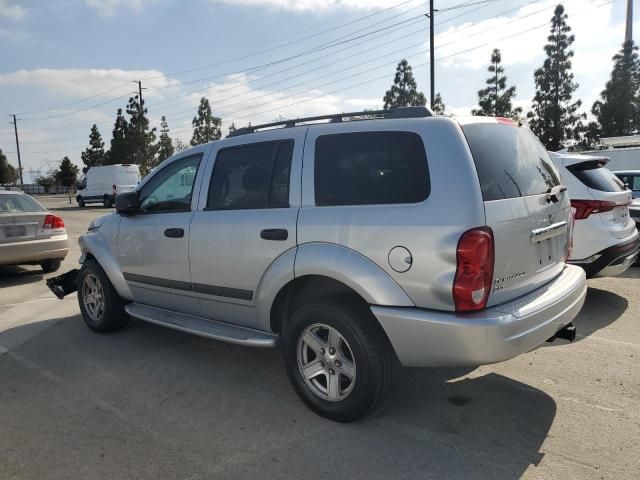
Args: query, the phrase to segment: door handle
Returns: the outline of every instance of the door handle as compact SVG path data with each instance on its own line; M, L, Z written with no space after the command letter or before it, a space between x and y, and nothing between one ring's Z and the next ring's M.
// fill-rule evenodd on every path
M180 238L184 237L184 230L181 228L169 228L164 231L164 235L169 238Z
M265 229L260 232L260 236L262 239L276 241L284 241L288 239L288 230L284 229Z

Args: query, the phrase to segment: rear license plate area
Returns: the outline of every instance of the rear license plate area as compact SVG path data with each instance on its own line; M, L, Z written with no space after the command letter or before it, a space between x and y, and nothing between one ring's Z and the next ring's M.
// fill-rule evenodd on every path
M557 237L548 239L536 243L538 258L538 268L543 269L555 262L555 259L557 247Z
M13 238L24 237L27 235L27 231L26 226L18 225L13 225L9 226L5 226L3 229L5 238Z

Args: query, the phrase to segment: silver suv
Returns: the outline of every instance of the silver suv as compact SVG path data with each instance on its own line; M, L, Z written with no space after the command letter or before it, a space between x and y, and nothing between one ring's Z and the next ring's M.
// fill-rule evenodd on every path
M539 141L527 130L506 119L433 117L425 107L319 117L238 130L232 137L176 154L154 171L133 192L117 196L116 213L98 218L80 239L82 268L77 279L79 305L88 327L99 332L118 330L131 317L202 336L253 347L273 347L281 343L288 375L298 395L314 412L337 421L352 421L372 411L390 388L395 362L411 367L472 366L502 361L531 350L552 337L572 335L572 321L583 305L586 289L584 270L565 264L571 241L570 205L552 161Z

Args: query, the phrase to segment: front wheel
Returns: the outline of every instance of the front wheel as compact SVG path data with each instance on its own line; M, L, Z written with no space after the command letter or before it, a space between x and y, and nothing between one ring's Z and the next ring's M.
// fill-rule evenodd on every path
M79 305L82 316L88 327L97 332L103 333L115 331L124 327L128 322L129 318L124 309L125 302L117 293L104 271L95 260L87 260L83 265L77 280Z
M80 196L78 196L77 199L77 203L80 209L85 207L85 203L84 199Z
M391 385L394 362L394 353L382 329L367 307L349 299L338 300L328 299L306 304L297 309L286 323L283 338L285 364L289 378L296 392L306 405L321 416L340 422L351 422L363 417L376 408L387 395Z

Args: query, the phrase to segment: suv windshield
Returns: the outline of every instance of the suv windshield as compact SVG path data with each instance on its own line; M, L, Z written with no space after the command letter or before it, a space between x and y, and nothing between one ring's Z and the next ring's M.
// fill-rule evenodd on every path
M601 163L596 161L590 161L572 165L566 168L585 185L589 188L600 191L607 192L620 192L625 190L624 183L619 179Z
M479 123L462 126L474 159L479 178L484 201L522 197L546 193L553 187L560 185L560 178L557 170L544 147L528 129L510 125L487 123Z

